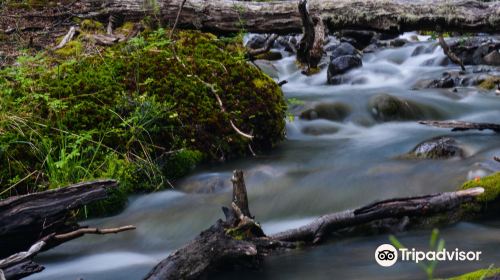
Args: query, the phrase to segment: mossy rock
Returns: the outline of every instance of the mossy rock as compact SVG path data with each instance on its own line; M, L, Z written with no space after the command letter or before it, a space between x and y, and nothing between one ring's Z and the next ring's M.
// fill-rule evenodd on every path
M485 279L483 280L491 279L500 276L500 268L494 268L490 269L482 269L472 272L468 273L458 276L446 279L449 280L478 280Z
M486 90L491 90L495 89L500 82L500 77L494 76L490 76L479 83L479 88Z
M387 121L408 120L431 119L438 119L442 118L441 113L436 109L430 106L392 96L388 94L378 94L370 99L368 107L375 120L384 122Z
M168 31L160 29L103 50L98 54L78 55L83 47L79 39L70 42L63 48L52 53L43 53L33 57L20 57L17 67L0 69L0 113L17 116L20 121L6 118L0 120L0 178L8 186L18 183L15 188L5 194L21 194L49 187L57 187L93 178L112 178L120 180L120 188L125 194L159 189L166 180L183 176L202 161L213 161L250 155L249 144L256 153L273 148L284 138L286 105L281 89L271 78L247 63L240 37L222 40L211 34L192 31L179 31L170 41ZM231 126L231 121L241 130L255 136L251 140L240 135ZM37 169L41 174L18 181ZM220 96L225 110L221 108L213 91Z
M485 192L477 197L477 201L482 203L486 203L495 201L495 200L499 199L500 195L500 171L491 175L481 178L471 180L467 182L462 185L461 189L468 189L478 187L484 188Z
M451 138L447 137L436 137L429 140L424 141L420 143L409 152L404 158L417 159L447 159L455 157L464 157L465 153L464 151L457 141Z

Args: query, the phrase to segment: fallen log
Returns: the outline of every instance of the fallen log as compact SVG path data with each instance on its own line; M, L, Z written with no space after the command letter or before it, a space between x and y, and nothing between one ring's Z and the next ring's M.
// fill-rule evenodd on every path
M488 123L479 123L460 121L419 121L419 125L420 124L442 128L451 128L451 131L457 131L478 130L480 131L485 130L491 130L497 133L500 133L500 124Z
M296 1L273 1L269 2L218 0L189 0L182 6L183 0L155 0L155 6L141 0L82 0L68 4L63 11L58 10L47 13L40 12L40 6L14 18L22 17L31 27L39 19L91 18L106 22L110 15L123 15L124 20L137 22L149 14L169 24L184 28L193 28L220 33L236 33L242 30L257 33L276 33L281 34L300 33L303 27ZM435 30L439 25L442 31L477 32L498 33L500 29L500 3L465 0L442 1L422 0L397 0L389 1L383 0L361 1L341 0L309 0L309 12L320 18L330 32L345 29L360 29L399 33L416 30ZM5 22L6 26L0 26L0 30L8 30L9 26ZM183 7L180 13L178 7Z
M113 180L100 180L96 181L76 184L68 187L20 196L10 198L0 201L0 249L0 258L5 258L17 252L25 251L33 244L44 237L56 233L65 233L73 231L80 228L72 215L72 211L80 208L87 204L107 198L111 191L117 186L117 182Z
M170 255L151 270L145 278L149 280L188 279L196 279L204 277L221 268L248 267L254 268L260 266L264 257L270 254L296 248L302 245L313 245L330 237L334 234L344 231L353 231L357 229L365 229L368 225L373 228L394 230L400 226L408 223L409 219L429 219L438 215L446 215L448 224L453 221L447 215L455 211L465 203L471 202L485 191L483 187L416 197L390 199L376 202L354 210L348 210L323 216L307 225L272 235L266 236L258 223L254 221L248 209L248 200L242 172L237 170L233 177L233 201L230 208L222 207L227 220L219 220L212 226L198 235L193 241Z

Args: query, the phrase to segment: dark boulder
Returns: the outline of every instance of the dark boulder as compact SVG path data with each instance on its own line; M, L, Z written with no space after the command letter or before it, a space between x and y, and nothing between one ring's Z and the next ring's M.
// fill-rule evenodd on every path
M331 60L328 66L327 75L327 82L334 85L342 83L344 81L344 77L342 75L353 69L358 68L362 66L362 61L360 57L356 55L344 55Z
M376 40L379 34L373 31L350 30L342 30L339 35L341 38L340 40L344 42L348 42L358 49L362 50L373 42L373 40Z
M412 149L406 156L408 158L434 159L446 159L454 157L464 157L465 153L462 147L458 144L456 140L448 137L438 137L422 142Z
M352 45L348 43L344 42L334 46L331 50L331 54L330 59L332 60L342 56L350 55L355 56L360 56L360 52Z

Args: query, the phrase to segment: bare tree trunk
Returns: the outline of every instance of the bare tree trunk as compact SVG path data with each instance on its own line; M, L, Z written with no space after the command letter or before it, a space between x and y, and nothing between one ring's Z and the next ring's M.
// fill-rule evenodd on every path
M300 14L303 27L303 35L297 50L297 60L306 65L308 69L317 67L324 53L323 48L325 37L325 27L322 20L319 17L310 15L307 5L307 0L299 0L298 9Z

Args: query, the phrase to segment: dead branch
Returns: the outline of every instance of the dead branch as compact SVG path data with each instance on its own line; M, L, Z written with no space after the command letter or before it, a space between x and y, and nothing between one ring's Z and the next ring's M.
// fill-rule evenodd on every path
M178 14L177 12L176 18L171 30L170 29L169 39L172 39L173 34L177 26L180 16L181 13L186 2L186 0L183 0L179 7Z
M75 26L71 26L68 32L63 38L59 44L56 47L55 46L53 50L56 50L64 47L68 42L72 40L75 35L77 30Z
M247 53L250 58L250 60L254 60L256 56L257 56L264 53L269 52L269 51L272 47L278 36L277 34L272 34L267 37L265 42L264 43L263 47L255 49L253 49L247 48Z
M500 124L488 123L478 123L459 121L419 121L419 125L420 124L442 128L450 128L454 131L478 130L480 131L485 130L492 130L497 133L500 133Z
M98 235L113 234L122 232L136 229L136 227L132 225L126 225L128 226L124 226L116 228L108 228L104 229L94 228L81 228L77 230L68 233L62 234L54 235L53 239L59 242L62 241L62 242L66 242L70 240L78 238L86 234L94 234Z
M440 45L443 50L444 54L453 62L459 65L464 72L465 70L465 69L463 61L452 51L451 50L446 42L443 37L443 33L439 33L438 40Z
M330 234L341 229L363 224L376 220L380 220L390 218L402 218L406 216L430 216L439 213L443 213L454 209L462 203L470 201L475 197L483 193L484 188L474 188L472 189L415 197L390 199L378 202L356 209L331 214L320 217L311 223L296 229L286 231L270 236L273 239L283 241L293 242L297 241L317 243L324 240Z
M64 243L80 237L86 234L97 234L99 235L112 234L135 229L133 225L123 226L124 227L102 229L96 228L81 228L71 232L60 234L51 234L43 238L31 246L27 251L14 254L4 259L0 260L0 271L4 271L6 279L18 279L42 271L43 267L33 262L32 259L39 253Z
M375 228L404 229L410 218L414 221L421 219L428 224L430 220L425 220L437 215L446 215L458 209L462 204L473 201L476 197L484 192L483 187L416 197L390 199L373 203L357 209L330 214L320 217L310 224L266 237L258 224L241 209L247 208L248 202L242 171L235 171L233 175L233 200L230 208L222 207L227 221L219 220L210 228L200 233L193 241L173 253L151 270L145 279L151 280L155 279L197 279L205 276L210 272L222 267L259 267L262 263L262 258L270 254L299 247L299 244L315 244L343 230L364 229L368 224Z

